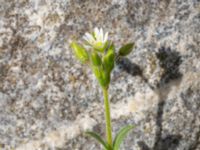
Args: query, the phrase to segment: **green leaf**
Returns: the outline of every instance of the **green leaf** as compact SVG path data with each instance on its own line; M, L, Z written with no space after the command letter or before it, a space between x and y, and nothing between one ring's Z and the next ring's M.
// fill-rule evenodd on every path
M128 125L128 126L123 127L116 136L114 141L113 144L113 150L119 150L120 146L120 145L129 131L134 128L133 127L132 125Z
M97 54L94 50L91 55L91 60L93 65L96 66L100 66L102 62L100 56L98 54L98 52Z
M106 150L111 150L109 146L97 133L89 131L87 131L86 134L92 137L98 141L104 148Z
M75 42L72 42L71 44L71 48L72 48L77 58L78 59L82 62L84 63L89 60L89 56L87 52L84 47L79 44Z
M132 50L134 46L134 43L130 43L126 44L119 49L119 51L118 55L121 56L127 56Z

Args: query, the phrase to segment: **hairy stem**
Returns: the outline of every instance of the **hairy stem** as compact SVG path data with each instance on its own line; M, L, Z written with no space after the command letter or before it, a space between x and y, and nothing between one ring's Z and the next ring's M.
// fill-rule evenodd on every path
M106 131L107 141L110 147L112 148L112 128L111 124L110 109L110 105L108 97L108 90L106 87L104 90L103 88L104 102L105 112L106 126Z

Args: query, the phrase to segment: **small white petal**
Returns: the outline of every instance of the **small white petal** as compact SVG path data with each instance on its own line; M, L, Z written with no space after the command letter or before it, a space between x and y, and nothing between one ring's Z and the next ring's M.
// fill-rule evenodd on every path
M86 41L90 42L90 43L95 41L95 40L91 34L87 33L84 35L86 36L88 40Z
M88 42L89 40L87 36L83 36L83 39Z
M95 34L96 32L97 34L99 30L96 26L94 29Z
M86 37L91 38L92 35L90 33L86 32L85 35Z
M98 30L95 36L96 36L96 41L100 41L100 33L101 35L100 30L99 28Z
M94 30L95 38L97 39L99 35L99 30L96 26Z
M101 27L100 32L100 39L99 39L102 43L103 41L103 29Z
M84 39L88 39L88 35L87 37L85 32L85 35L83 37Z
M108 39L108 32L105 33L107 34L105 34L103 42L105 43Z

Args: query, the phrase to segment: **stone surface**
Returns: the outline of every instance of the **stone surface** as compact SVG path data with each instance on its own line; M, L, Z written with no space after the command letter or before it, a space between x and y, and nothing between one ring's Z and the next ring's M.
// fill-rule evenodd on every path
M114 135L123 126L127 124L135 124L135 129L131 132L122 146L120 150L200 150L200 47L200 0L86 0L0 0L0 103L0 149L7 150L45 150L49 149L64 150L100 150L99 145L91 139L83 135L85 130L95 130L104 135L104 122L102 94L94 77L89 69L77 62L69 46L71 38L81 38L86 31L92 31L94 27L102 27L110 33L110 39L114 41L118 49L123 42L135 41L136 47L129 57L117 61L117 66L112 75L110 94Z

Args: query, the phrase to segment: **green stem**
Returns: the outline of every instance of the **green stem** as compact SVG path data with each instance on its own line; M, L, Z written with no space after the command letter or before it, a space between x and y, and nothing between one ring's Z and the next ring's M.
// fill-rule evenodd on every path
M106 126L106 131L107 141L110 147L112 148L112 128L111 124L110 109L110 105L108 97L108 90L107 88L103 88L104 102L105 112Z

